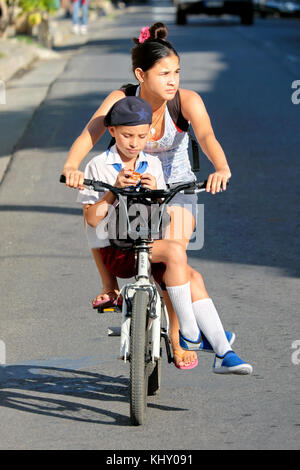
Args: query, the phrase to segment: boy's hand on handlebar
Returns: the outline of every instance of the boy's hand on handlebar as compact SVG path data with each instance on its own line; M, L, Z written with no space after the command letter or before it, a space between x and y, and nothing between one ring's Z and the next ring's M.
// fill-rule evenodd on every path
M157 185L156 178L152 175L148 173L144 173L146 174L141 174L141 181L142 187L148 189L152 190L156 190L157 189Z
M118 174L116 182L114 186L117 188L124 188L128 186L136 186L137 182L137 180L133 173L135 172L132 170L125 169L123 168Z
M219 170L214 173L210 174L207 181L206 190L207 192L211 192L213 194L222 190L226 190L226 187L227 183L231 176L231 174L230 170Z
M84 189L83 183L84 179L84 173L80 171L73 168L64 168L62 173L66 178L66 186L73 188L82 190L83 189Z

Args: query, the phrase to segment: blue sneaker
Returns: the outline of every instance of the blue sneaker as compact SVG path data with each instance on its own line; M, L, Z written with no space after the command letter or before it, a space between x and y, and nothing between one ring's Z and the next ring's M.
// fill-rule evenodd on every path
M238 357L236 353L232 351L228 351L225 355L221 357L216 355L215 360L213 366L213 372L217 374L229 374L248 375L252 374L253 370L252 366L244 361Z
M205 352L214 353L214 351L211 345L205 336L201 331L199 337L199 338L200 339L195 342L189 340L182 335L180 331L179 332L179 337L180 345L182 349L203 351ZM235 339L235 333L229 331L225 331L226 336L229 343L231 345L234 343Z
M201 343L202 337L201 332L199 332L199 336L197 340L193 341L188 339L181 334L180 329L179 331L179 339L180 345L183 349L193 351L198 351Z

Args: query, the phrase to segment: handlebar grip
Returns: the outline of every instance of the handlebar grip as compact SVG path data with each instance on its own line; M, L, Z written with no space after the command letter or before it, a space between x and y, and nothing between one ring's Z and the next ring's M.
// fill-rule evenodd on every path
M198 189L205 189L207 184L207 180L204 181L196 183L197 190Z
M83 185L90 186L93 180L89 179L84 179ZM62 183L66 183L66 179L65 175L60 175L60 177L59 182Z

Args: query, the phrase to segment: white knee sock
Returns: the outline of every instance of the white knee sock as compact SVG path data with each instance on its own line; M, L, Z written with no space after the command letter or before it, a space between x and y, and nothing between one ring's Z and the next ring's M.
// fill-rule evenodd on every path
M193 312L192 302L191 295L190 286L190 282L183 285L170 287L166 286L168 293L174 309L177 315L179 322L180 326L180 330L183 336L193 341L197 340L199 336L199 328Z
M211 298L207 298L196 301L192 305L194 314L199 328L203 332L207 339L210 343L216 354L222 356L229 350L231 350L231 347L228 341L226 336L221 322L217 311Z

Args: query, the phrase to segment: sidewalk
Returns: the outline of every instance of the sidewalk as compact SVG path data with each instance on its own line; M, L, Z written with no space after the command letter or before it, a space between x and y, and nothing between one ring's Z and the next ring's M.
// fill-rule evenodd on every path
M9 80L21 69L25 69L33 62L37 60L47 60L56 59L59 57L59 53L52 49L48 49L37 44L28 37L28 43L23 35L23 39L12 38L6 39L0 39L0 80L7 82ZM87 41L88 36L76 36L72 34L72 20L64 18L64 13L60 12L51 17L49 26L53 40L53 44L54 48L62 46L69 43L83 43Z
M72 19L67 19L61 14L51 20L51 28L53 32L54 50L44 48L14 39L0 40L0 171L0 185L8 168L17 144L24 133L36 109L46 97L49 87L63 71L68 62L81 46L88 42L90 35L73 35L72 30ZM89 24L93 30L93 39L96 31L102 29L97 26L114 20L103 17L90 18ZM123 10L116 10L115 15L121 14Z

